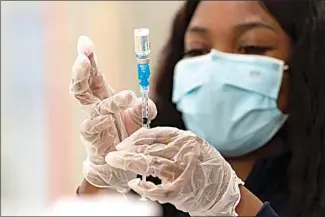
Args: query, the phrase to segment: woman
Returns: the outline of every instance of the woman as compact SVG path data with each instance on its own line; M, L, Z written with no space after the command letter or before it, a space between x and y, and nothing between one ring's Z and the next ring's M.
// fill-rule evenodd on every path
M95 103L87 120L82 124L81 133L88 150L89 156L84 164L85 179L79 189L79 195L99 192L101 188L110 188L122 191L131 189L161 203L172 203L163 205L165 215L185 215L173 207L193 215L216 216L220 215L277 216L271 207L280 215L305 216L322 216L325 211L325 159L324 155L325 139L325 58L325 3L321 1L262 1L187 1L175 17L170 38L163 53L165 57L160 64L153 93L158 115L154 104L150 102L149 111L153 126L169 126L137 131L140 127L140 106L133 93L126 91L115 94L104 83L101 75L97 74L96 64L92 50L83 49L84 53L79 56L75 64L74 75L71 85L71 92L83 105ZM155 185L134 179L136 174L157 176L163 180L162 185ZM194 134L180 129L190 129ZM119 142L118 151L114 151Z

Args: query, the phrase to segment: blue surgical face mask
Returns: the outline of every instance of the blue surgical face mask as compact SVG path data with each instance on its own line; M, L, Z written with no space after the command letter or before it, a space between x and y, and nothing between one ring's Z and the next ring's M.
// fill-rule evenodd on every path
M225 156L232 157L244 155L258 149L268 142L277 132L283 125L287 117L277 107L277 101L282 79L284 67L284 62L280 60L269 57L254 55L230 54L221 52L213 49L209 54L201 56L181 60L176 66L174 73L173 102L176 103L178 109L182 114L187 129L199 135L216 148L219 152Z

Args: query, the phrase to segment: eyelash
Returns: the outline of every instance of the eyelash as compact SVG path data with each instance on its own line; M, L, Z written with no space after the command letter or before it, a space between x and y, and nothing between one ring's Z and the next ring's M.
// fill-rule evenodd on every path
M206 52L202 49L193 49L191 50L185 51L183 54L183 58L190 57L198 56L203 55L209 53L207 52Z
M239 49L239 53L245 54L249 54L262 55L266 53L268 51L272 49L271 47L263 46L246 45L245 46L241 46Z
M272 47L262 46L246 45L248 46L241 46L239 49L239 53L246 54L264 55L266 52L272 49ZM208 53L209 52L202 50L204 49L193 49L191 50L185 51L183 54L183 58L189 57L193 57L203 55Z

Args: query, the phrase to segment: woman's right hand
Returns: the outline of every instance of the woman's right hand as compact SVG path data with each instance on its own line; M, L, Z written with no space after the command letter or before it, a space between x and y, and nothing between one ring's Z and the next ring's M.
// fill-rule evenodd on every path
M92 185L99 188L109 188L126 191L130 189L127 182L136 177L136 174L112 167L105 162L105 156L110 152L115 150L116 145L141 127L141 98L137 99L135 93L131 91L123 91L115 94L113 89L106 83L104 78L98 69L94 52L94 46L91 40L85 36L81 36L78 41L78 56L74 64L72 71L72 78L69 89L72 96L78 100L87 114L87 118L82 122L80 132L82 141L85 146L88 155L83 164L83 170L84 178ZM155 104L149 100L149 119L151 120L155 118L157 114L157 110Z

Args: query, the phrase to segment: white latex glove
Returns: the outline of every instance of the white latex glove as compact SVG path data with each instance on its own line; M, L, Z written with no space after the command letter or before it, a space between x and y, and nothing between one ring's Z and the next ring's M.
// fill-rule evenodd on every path
M85 36L81 36L78 41L78 56L73 67L73 75L70 84L70 94L76 98L83 107L87 114L87 117L81 125L81 138L86 148L88 156L83 165L83 173L86 180L94 186L101 188L112 188L121 191L125 191L129 190L128 181L136 177L136 173L115 168L105 163L105 157L108 152L116 150L115 146L133 132L140 128L141 124L141 99L136 97L135 93L131 91L123 91L115 94L112 88L106 84L104 78L97 67L93 42ZM155 119L157 113L156 106L152 101L149 101L149 120Z
M159 127L151 129L146 129L142 128L120 143L117 147L118 151L112 152L107 155L105 159L108 164L121 169L129 170L135 173L148 176L149 175L158 177L162 180L162 184L156 185L151 182L144 182L139 179L134 179L129 182L129 186L138 193L152 200L162 203L170 203L175 205L177 209L188 212L193 216L237 216L235 209L240 200L240 194L239 185L244 183L237 176L227 161L223 158L219 152L202 139L189 131L183 131L176 128L164 127Z

